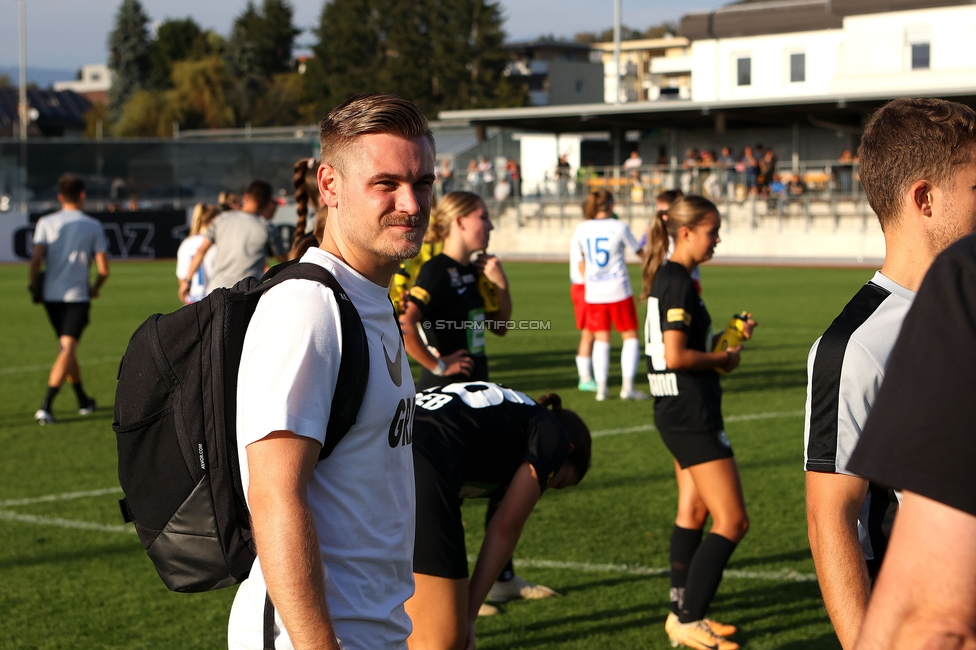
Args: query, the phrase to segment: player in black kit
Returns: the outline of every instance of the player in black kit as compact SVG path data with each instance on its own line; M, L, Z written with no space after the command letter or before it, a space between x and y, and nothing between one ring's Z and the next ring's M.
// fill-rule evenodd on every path
M658 213L649 229L647 253L643 265L643 288L648 301L645 328L645 348L651 392L655 399L655 424L664 442L674 456L679 495L677 515L670 545L671 610L664 628L674 645L723 650L737 650L739 645L724 638L735 633L736 627L708 620L704 616L718 586L730 555L749 527L740 480L721 414L721 389L717 370L731 371L740 364L740 345L712 353L711 319L699 295L691 275L698 265L710 259L719 240L720 217L715 205L701 196L686 196L672 203L666 222ZM671 236L675 247L669 261L661 265ZM756 322L749 317L745 323L744 336L749 339ZM703 527L709 514L713 518L709 534L702 540Z
M488 379L488 367L485 352L485 332L505 335L512 308L507 277L498 259L483 252L487 247L492 226L485 204L478 195L467 192L453 192L443 197L432 212L430 227L444 243L443 252L424 264L410 293L402 320L405 347L408 354L424 368L416 387L421 390L458 381ZM475 261L471 262L471 255L480 252Z
M407 645L410 649L443 650L474 646L474 625L480 606L515 547L533 507L547 488L560 489L578 484L588 470L591 452L591 435L585 423L573 412L562 408L559 396L550 393L536 402L523 393L489 382L466 382L418 392L413 432L413 444L417 497L416 540L414 562L416 593L405 605L415 627ZM488 526L470 582L460 506L464 498L487 498L498 493L504 495Z

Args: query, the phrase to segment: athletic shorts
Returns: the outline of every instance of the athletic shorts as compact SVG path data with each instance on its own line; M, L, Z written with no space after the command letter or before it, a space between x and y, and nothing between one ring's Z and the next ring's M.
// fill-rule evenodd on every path
M460 483L460 466L456 477L445 477L438 472L422 453L414 453L416 492L416 531L413 570L417 573L451 579L468 578L468 567L464 531L461 514Z
M611 322L618 332L622 332L637 329L637 315L634 301L632 296L618 302L602 304L586 303L586 310L585 329L593 332L611 330Z
M577 330L585 329L586 314L585 291L585 284L571 284L571 297L574 309Z
M50 320L58 336L69 336L79 341L82 333L89 323L90 302L67 303L63 302L45 302L44 305Z
M682 469L715 460L733 457L733 452L729 441L724 430L705 433L670 433L660 432L661 438Z

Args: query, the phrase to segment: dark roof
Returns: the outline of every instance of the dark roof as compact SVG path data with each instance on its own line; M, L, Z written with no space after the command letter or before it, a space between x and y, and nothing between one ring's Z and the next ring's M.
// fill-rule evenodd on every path
M608 104L568 105L440 112L441 120L462 120L474 126L494 126L549 133L573 133L624 130L678 129L683 130L701 129L710 131L716 129L716 116L721 113L727 129L778 127L790 128L794 124L828 125L835 130L860 132L871 113L895 97L884 93L866 93L841 97L835 94L811 97L786 97L774 99L730 100L701 102L681 100ZM976 107L976 88L934 91L915 96L942 97Z
M843 18L847 16L972 4L972 0L739 0L713 11L688 14L682 17L679 30L680 35L695 40L810 31L841 28Z
M507 43L502 46L503 50L511 54L528 58L549 59L560 59L587 60L591 49L589 45L585 44L567 41L558 41L538 40Z
M39 115L32 123L44 135L63 135L64 129L80 129L85 127L84 114L92 108L92 103L85 97L73 91L35 90L27 90L27 100L29 107L37 110ZM0 132L8 132L17 128L18 116L19 91L15 88L0 89Z

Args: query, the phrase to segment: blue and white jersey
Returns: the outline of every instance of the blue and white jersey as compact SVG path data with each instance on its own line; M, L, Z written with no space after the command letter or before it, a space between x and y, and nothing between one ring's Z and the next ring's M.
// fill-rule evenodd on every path
M641 248L627 225L615 219L606 218L586 220L580 223L574 235L573 246L577 248L585 263L584 277L585 281L585 302L591 304L606 304L619 302L633 296L624 256L626 246L636 253Z

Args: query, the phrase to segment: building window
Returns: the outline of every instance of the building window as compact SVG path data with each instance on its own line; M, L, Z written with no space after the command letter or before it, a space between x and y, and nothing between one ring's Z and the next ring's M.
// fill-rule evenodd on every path
M913 70L930 68L930 45L927 41L923 43L911 43L911 67Z
M746 57L737 59L737 86L751 86L751 58Z
M790 79L791 83L796 83L805 82L805 53L794 53L790 55Z

